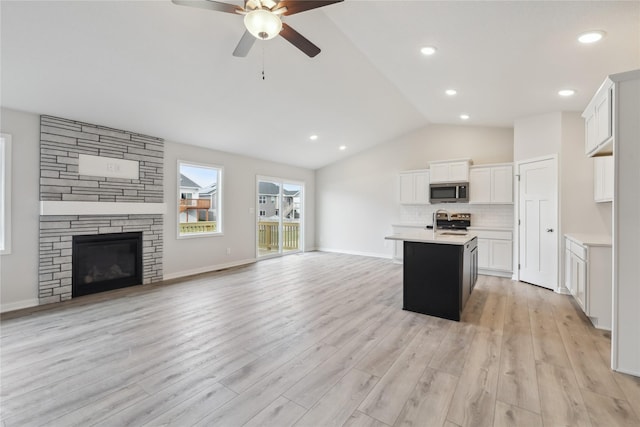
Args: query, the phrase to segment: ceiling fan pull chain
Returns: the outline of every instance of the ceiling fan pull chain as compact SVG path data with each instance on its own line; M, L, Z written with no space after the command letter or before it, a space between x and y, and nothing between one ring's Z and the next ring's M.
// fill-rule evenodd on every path
M262 79L264 82L265 78L265 65L264 67L265 61L265 45L266 44L262 43Z

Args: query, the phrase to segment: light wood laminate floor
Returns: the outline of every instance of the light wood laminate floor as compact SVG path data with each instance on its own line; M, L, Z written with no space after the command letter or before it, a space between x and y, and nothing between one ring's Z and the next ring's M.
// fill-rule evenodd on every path
M612 372L609 368L610 339L607 333L593 328L569 296L501 278L481 276L459 323L402 310L402 267L382 259L314 252L263 261L249 266L196 277L176 283L139 287L80 298L50 308L29 310L1 317L1 426L93 426L353 426L640 426L640 379Z

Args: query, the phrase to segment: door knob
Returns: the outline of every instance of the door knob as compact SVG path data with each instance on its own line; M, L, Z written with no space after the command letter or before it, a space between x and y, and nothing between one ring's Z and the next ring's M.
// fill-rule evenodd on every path
M553 229L552 228L548 228L547 230L546 228L546 232L550 232L548 233L553 232Z

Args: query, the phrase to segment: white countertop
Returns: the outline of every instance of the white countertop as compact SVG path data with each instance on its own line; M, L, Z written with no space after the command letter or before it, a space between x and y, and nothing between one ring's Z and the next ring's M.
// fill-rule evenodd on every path
M513 231L513 227L506 227L486 226L469 226L468 229L471 230L478 230L497 231Z
M469 226L467 230L477 230L500 231L509 231L513 232L513 227L486 226ZM392 227L411 228L426 229L426 226L431 224L402 223L401 223L392 224Z
M384 238L388 240L396 240L423 243L430 243L454 245L465 245L477 236L473 233L469 233L465 235L457 235L443 234L443 231L433 232L433 230L423 230L425 229L403 233L393 234Z
M573 233L567 233L565 237L583 246L612 246L612 240L611 236L604 234Z

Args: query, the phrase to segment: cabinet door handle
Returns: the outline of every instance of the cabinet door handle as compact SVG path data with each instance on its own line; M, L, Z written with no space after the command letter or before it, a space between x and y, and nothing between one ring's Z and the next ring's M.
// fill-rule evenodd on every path
M545 231L550 233L554 231L552 228L548 228L549 229L545 229L547 230Z

